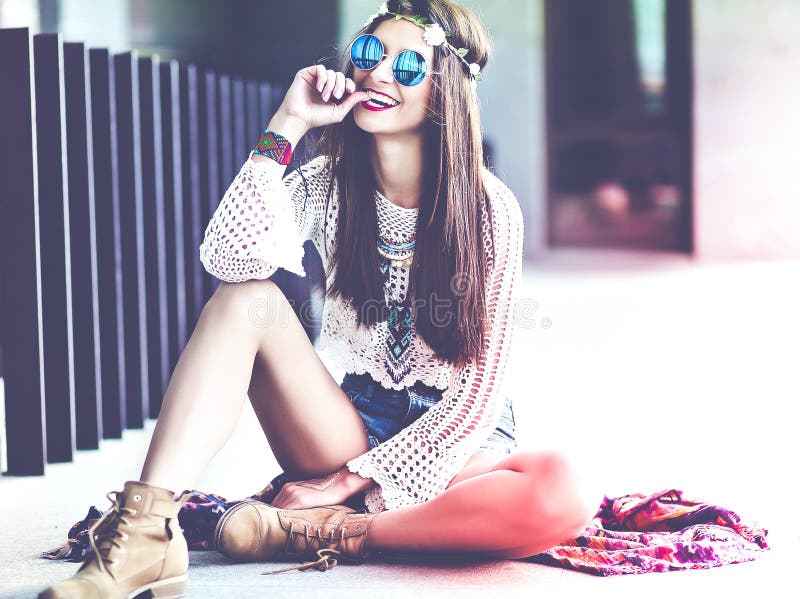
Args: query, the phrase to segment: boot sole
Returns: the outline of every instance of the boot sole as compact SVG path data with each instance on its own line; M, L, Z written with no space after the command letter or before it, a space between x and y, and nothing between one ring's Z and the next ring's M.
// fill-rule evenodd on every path
M186 595L188 584L188 574L150 583L142 586L128 594L128 599L133 599L140 594L146 591L150 591L152 599L178 599Z

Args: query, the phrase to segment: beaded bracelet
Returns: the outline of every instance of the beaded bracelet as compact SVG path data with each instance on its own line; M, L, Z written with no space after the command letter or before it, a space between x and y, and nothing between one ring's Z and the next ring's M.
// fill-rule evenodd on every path
M265 129L262 133L260 138L253 152L259 154L269 157L283 165L288 165L291 160L293 151L291 143L283 136L279 133Z

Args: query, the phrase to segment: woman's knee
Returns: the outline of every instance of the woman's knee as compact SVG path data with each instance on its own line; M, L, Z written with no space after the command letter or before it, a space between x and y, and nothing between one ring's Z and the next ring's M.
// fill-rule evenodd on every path
M282 291L276 283L270 279L254 280L235 283L221 281L204 308L205 311L220 311L236 314L244 318L255 327L262 328L281 318L281 314L287 310L291 311L291 307Z
M580 535L595 516L604 495L596 485L595 477L591 472L572 457L560 452L551 451L514 453L508 458L515 467L529 476L530 484L530 500L526 514L532 527L541 527L543 517L551 531L557 529L564 539L574 538Z
M210 299L222 302L239 302L243 300L247 301L253 298L276 292L282 293L276 283L270 279L252 279L247 281L237 282L233 282L221 281L215 290Z

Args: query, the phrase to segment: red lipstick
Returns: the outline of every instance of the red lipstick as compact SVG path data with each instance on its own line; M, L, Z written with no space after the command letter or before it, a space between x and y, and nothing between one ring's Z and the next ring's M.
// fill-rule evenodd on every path
M361 103L362 106L367 109L373 111L382 111L390 108L394 108L396 106L387 106L383 107L371 106L367 105L368 100ZM363 92L364 91L371 91L377 93L384 93L382 92L376 92L378 91L371 88L364 88ZM396 99L391 96L387 94L383 94L394 100L400 104Z
M372 106L368 104L369 100L359 103L366 109L372 111L382 111L396 107L397 106L388 106L382 107Z

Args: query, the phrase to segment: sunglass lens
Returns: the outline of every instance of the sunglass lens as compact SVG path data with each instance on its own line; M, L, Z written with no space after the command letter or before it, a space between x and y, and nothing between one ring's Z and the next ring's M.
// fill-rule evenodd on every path
M414 86L421 82L424 77L427 70L427 65L425 59L420 53L411 50L407 50L400 53L396 58L393 65L393 69L395 78L399 83L405 86Z
M351 59L356 67L363 70L370 70L376 67L383 55L383 46L380 40L373 35L365 34L356 39L353 44L351 50Z

